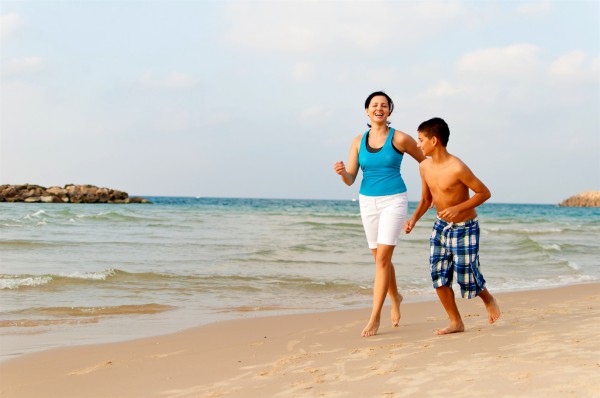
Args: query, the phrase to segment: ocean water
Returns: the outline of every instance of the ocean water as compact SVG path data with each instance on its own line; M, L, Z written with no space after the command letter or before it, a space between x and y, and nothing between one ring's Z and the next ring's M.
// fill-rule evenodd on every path
M221 320L247 317L355 308L370 308L374 266L362 229L358 205L356 201L149 197L153 204L46 204L0 203L0 360L59 346L108 342L168 333ZM482 230L480 256L483 272L491 292L542 288L596 281L600 280L600 208L564 208L552 205L484 204L478 210ZM398 284L407 301L436 299L428 276L429 237L435 214L430 209L410 235L403 235L394 255ZM409 214L414 210L416 203L410 203Z

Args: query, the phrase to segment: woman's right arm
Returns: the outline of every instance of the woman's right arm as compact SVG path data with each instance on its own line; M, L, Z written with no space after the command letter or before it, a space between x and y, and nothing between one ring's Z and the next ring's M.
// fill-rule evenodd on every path
M340 174L342 180L346 185L351 186L354 182L356 178L358 171L359 166L358 161L358 153L360 146L362 135L358 135L353 141L350 149L349 158L347 166L345 165L343 161L339 161L334 164L334 170L339 176Z

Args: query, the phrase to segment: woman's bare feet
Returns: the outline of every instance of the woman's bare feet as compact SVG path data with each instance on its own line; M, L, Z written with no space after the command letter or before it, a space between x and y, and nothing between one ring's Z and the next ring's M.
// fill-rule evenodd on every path
M391 318L392 326L394 327L398 327L401 318L400 307L403 297L400 293L397 293L395 299L392 299L391 308Z
M438 335L450 334L453 333L464 332L464 325L461 321L461 323L457 325L451 325L443 329L438 330L436 333Z
M380 320L370 320L366 327L363 330L361 334L362 337L368 337L376 335L380 324Z

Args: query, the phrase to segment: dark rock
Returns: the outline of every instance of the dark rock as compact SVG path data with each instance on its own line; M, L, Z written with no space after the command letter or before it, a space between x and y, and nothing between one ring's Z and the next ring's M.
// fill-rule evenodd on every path
M130 198L126 192L107 188L100 188L89 184L83 185L67 184L63 188L56 186L47 188L37 185L28 184L16 185L6 185L0 185L0 202L55 203L151 203L147 199L139 197Z
M128 203L150 203L147 199L140 197L130 197Z

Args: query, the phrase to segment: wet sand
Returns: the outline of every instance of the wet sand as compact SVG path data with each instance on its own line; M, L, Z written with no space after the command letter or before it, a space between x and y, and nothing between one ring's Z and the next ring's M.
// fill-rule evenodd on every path
M311 314L267 317L221 322L172 334L118 343L61 348L27 355L0 363L0 397L257 397L437 397L447 394L457 397L600 397L600 284L594 283L552 289L496 294L503 314L494 325L490 325L481 299L456 299L466 327L465 333L437 336L435 331L448 325L447 315L438 301L403 304L400 326L393 329L389 320L389 306L384 308L382 324L376 337L360 337L371 308Z

